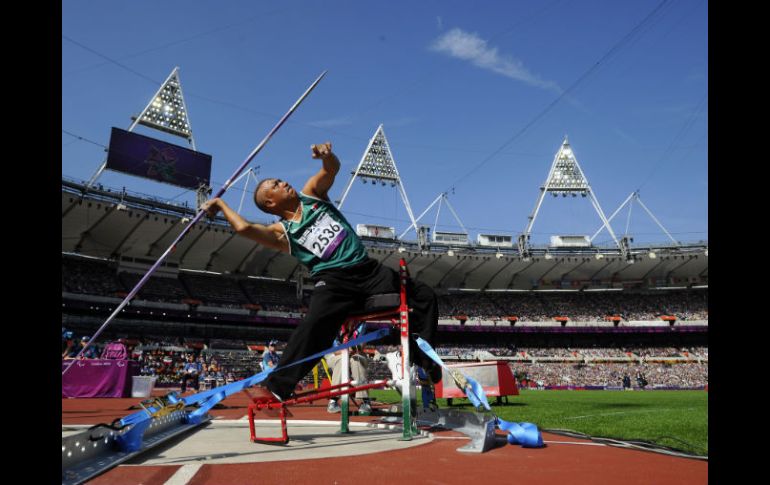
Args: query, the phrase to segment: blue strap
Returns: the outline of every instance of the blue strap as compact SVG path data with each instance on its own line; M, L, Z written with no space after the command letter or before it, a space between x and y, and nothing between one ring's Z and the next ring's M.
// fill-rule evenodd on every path
M492 411L490 406L487 400L486 394L481 385L474 379L468 376L464 376L469 385L470 390L472 391L471 394L466 394L473 403L475 407L483 406L487 411Z
M427 341L419 337L416 337L417 344L421 350L451 375L459 388L463 391L476 408L482 406L490 412L491 408L488 402L482 386L474 379L464 375L457 370L448 368Z
M417 344L422 351L451 375L458 386L466 395L476 408L481 406L490 411L492 411L482 386L474 379L465 375L457 369L449 369L428 342L419 337L415 337ZM519 444L523 447L532 448L543 447L542 435L535 424L526 422L520 423L508 422L495 416L497 427L508 433L507 440L509 444Z
M528 448L539 448L544 446L541 434L535 424L526 422L518 423L506 421L496 417L498 427L502 430L508 432L507 441L511 444L519 444L523 447Z
M271 373L281 369L285 369L311 360L318 359L327 354L357 345L361 345L388 335L391 330L389 326L363 335L344 344L330 348L302 359L280 367L269 368L248 378L206 391L182 398L186 406L198 404L199 408L188 414L188 422L198 422L212 407L225 398L261 382ZM150 418L144 410L127 416L121 419L122 425L135 424ZM154 412L158 410L151 407L147 411Z

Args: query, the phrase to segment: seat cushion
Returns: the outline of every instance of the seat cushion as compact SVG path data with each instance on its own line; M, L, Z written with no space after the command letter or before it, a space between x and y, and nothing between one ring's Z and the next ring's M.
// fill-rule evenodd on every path
M364 305L363 309L352 312L352 314L371 313L396 309L400 304L400 293L389 293L387 294L379 294L368 297Z

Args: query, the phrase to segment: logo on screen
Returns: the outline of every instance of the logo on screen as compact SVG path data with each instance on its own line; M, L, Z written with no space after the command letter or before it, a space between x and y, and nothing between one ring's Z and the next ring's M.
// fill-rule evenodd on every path
M151 145L149 154L145 162L150 165L147 174L150 177L158 177L165 181L175 181L176 169L177 155L172 147L167 147L160 149Z

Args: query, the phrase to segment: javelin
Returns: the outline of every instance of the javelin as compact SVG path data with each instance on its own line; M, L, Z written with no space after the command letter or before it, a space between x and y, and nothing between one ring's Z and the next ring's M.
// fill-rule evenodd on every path
M151 275L168 255L175 249L177 245L189 231L201 218L205 212L200 208L194 219L188 224L160 257L124 299L75 357L73 361L65 369L62 373L62 377L68 371L74 361L79 358L101 333L113 319L130 301L147 281ZM328 71L324 71L307 89L282 118L277 123L228 180L224 184L219 190L213 198L221 197L234 181L271 138L322 79Z

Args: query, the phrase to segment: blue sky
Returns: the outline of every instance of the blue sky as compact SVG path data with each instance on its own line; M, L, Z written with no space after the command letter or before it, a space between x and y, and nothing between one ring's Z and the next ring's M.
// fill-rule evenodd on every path
M603 209L608 216L637 188L645 204L679 241L707 240L708 192L708 3L703 0L617 2L561 0L530 2L468 1L230 1L106 2L71 0L62 5L62 175L86 181L103 161L112 125L126 129L174 67L178 66L197 149L213 156L212 185L218 189L308 85L325 69L329 74L251 164L261 166L260 177L278 176L299 187L319 166L309 155L309 145L330 140L344 167L330 195L338 198L378 125L382 123L416 216L444 191L473 238L479 232L517 235L525 228L555 154L566 135ZM587 199L547 197L533 228L532 243L544 243L554 234L593 234L602 224ZM352 224L368 222L405 229L409 221L395 189L356 182L343 207ZM193 192L107 171L98 181L107 186L193 203ZM636 243L668 240L638 205L634 205L629 231ZM247 202L242 212L247 219L260 222L272 220ZM459 230L449 211L441 209L439 230ZM243 182L227 191L225 201L238 208ZM139 126L135 131L183 145L187 142ZM616 233L625 233L627 210L612 222ZM595 238L598 243L611 241L606 231ZM430 212L423 221L433 226L436 212Z

